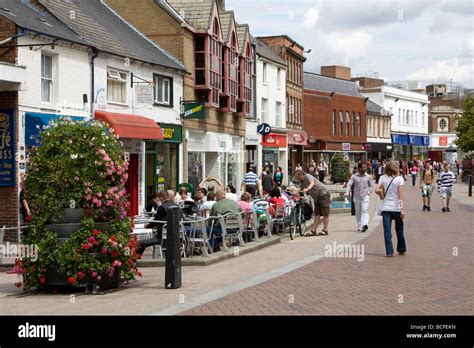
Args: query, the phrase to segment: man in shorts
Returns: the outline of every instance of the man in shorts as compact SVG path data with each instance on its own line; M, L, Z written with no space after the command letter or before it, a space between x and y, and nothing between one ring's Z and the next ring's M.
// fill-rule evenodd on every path
M311 230L307 235L310 236L321 236L328 235L329 214L330 198L330 193L328 188L312 175L306 173L302 170L297 170L294 175L294 178L300 182L303 193L308 194L313 198L315 206L314 211L315 216L313 226ZM320 216L323 216L323 230L318 233L317 230L320 220Z
M452 187L456 179L455 174L450 170L450 166L446 161L443 166L443 171L439 174L437 183L438 185L438 190L440 194L442 201L443 208L442 209L443 212L451 212L449 205L450 205L450 201L452 197Z
M423 211L431 211L430 205L431 201L431 196L434 188L433 183L435 179L434 176L434 171L429 162L426 162L425 167L422 171L420 177L420 188L422 193L423 207Z

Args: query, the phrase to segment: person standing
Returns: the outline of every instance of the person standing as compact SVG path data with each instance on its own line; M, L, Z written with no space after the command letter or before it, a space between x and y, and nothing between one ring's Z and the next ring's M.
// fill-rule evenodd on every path
M416 161L414 161L412 166L410 170L410 172L412 179L412 186L415 187L416 185L416 180L419 170L418 165L417 167Z
M427 161L424 168L421 173L420 178L420 188L422 193L423 207L423 211L431 211L430 205L431 201L431 197L433 190L434 175L434 171L429 162Z
M249 168L248 172L244 175L243 181L241 185L241 190L245 191L243 192L247 192L252 196L250 197L254 197L256 196L259 189L260 182L257 175L254 171L253 168Z
M314 221L313 226L308 236L323 236L328 235L330 197L330 193L328 188L313 176L301 170L295 172L294 176L301 184L304 194L308 194L314 199ZM318 233L317 230L320 220L320 216L323 216L323 222L324 226L322 231Z
M355 205L355 209L356 219L358 227L357 232L365 232L368 228L369 214L368 212L370 196L373 191L374 187L370 175L366 173L367 171L367 165L364 163L358 163L358 173L352 175L349 181L346 186L345 197L348 197L351 190L353 187L353 200Z
M404 224L403 219L405 218L404 205L404 193L403 188L404 182L403 178L399 175L399 164L394 161L388 163L385 167L384 175L380 179L375 192L379 192L383 187L384 197L381 203L380 211L383 219L384 237L386 252L387 257L393 257L394 251L392 241L392 231L391 233L392 220L395 220L395 227L397 238L397 251L400 255L404 255L406 251L406 244L404 236Z
M324 180L327 167L326 163L324 161L320 160L318 167L319 177L319 181L322 183L324 183Z
M267 167L262 174L261 180L262 184L262 190L265 192L269 194L271 191L274 185L273 178L271 174L270 173L270 169Z
M376 184L380 183L379 182L379 180L383 173L384 167L380 160L377 160L376 169Z
M444 163L443 167L443 171L439 174L437 182L438 188L442 201L443 208L442 209L443 212L449 212L451 211L449 207L451 196L452 198L452 187L456 179L454 173L450 170L450 166L448 163Z
M20 219L21 224L24 224L31 221L31 211L29 207L28 203L26 199L26 193L25 195L26 190L25 183L24 179L22 179L20 185L20 192L19 196L20 206Z
M283 175L282 168L277 166L276 171L274 174L274 181L276 186L279 187L282 185L283 179Z

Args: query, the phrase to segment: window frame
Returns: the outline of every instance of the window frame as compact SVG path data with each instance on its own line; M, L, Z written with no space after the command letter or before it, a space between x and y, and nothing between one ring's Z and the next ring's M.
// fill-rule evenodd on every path
M174 98L173 77L171 77L166 75L158 74L153 74L153 93L154 105L158 106L169 107L174 107ZM164 81L167 80L169 84L169 91L168 95L169 101L168 103L164 102L159 102L156 97L157 97L157 82L160 78Z
M106 95L107 103L110 104L128 105L128 78L129 72L118 69L111 67L107 67L107 88ZM125 90L125 101L121 101L109 100L109 81L114 81L123 84L125 87L124 92ZM117 73L118 78L114 76L112 76L111 71L117 72L118 74ZM123 78L121 74L125 74L125 78Z
M282 115L283 112L282 103L278 101L276 101L275 104L275 122L277 127L282 127L283 120Z
M42 52L41 55L41 74L40 72L41 80L41 102L44 103L51 104L53 101L53 82L54 78L53 73L53 59L54 59L53 55L47 54ZM46 57L50 59L50 73L51 77L45 77L44 74L44 65L43 58ZM49 93L49 100L44 100L43 97L44 97L43 92L43 83L44 81L48 81Z

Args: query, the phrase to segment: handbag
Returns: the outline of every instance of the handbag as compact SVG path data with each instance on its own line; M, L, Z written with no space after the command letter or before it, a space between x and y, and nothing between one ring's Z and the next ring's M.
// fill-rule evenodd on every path
M390 187L392 183L395 178L396 177L393 177L386 190L385 189L382 183L377 190L375 192L379 197L382 200L384 200L386 193Z

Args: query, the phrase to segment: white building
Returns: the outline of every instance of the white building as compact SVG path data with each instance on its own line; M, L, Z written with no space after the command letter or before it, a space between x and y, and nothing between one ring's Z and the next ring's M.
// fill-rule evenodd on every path
M257 123L253 122L247 122L247 146L252 139L256 153L253 157L257 163L257 171L261 171L264 167L268 166L273 174L277 167L281 167L283 173L287 174L288 168L288 145L286 123L286 62L276 54L260 40L255 39L256 51L256 109ZM263 136L257 133L257 126L264 123L271 125L271 134ZM284 177L284 183L287 183L288 178Z
M76 2L40 1L57 19L44 11L40 25L45 32L42 36L28 34L29 29L39 32L26 17L24 23L17 19L17 24L25 30L26 34L18 39L18 50L18 64L25 67L25 79L22 90L18 92L19 130L19 146L25 144L27 148L35 145L33 138L38 134L37 126L66 115L76 120L87 116L107 121L120 137L130 164L127 190L131 195L132 215L144 210L150 193L162 189L176 188L183 181L182 164L182 125L180 117L180 102L182 95L184 69L181 63L146 38L101 2ZM36 13L31 4L19 4L24 12L27 7ZM54 41L57 36L64 39ZM24 165L20 165L20 171L24 170ZM74 17L69 14L74 10Z
M408 160L415 156L426 156L429 144L428 123L428 106L429 102L426 94L404 90L389 86L383 85L381 86L366 88L362 87L361 94L369 98L376 103L382 106L392 114L391 129L393 148L393 156L395 159L404 158Z

